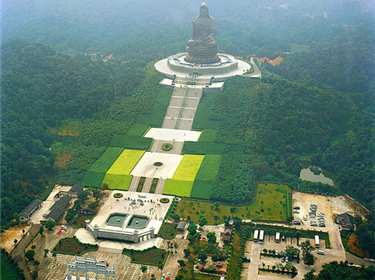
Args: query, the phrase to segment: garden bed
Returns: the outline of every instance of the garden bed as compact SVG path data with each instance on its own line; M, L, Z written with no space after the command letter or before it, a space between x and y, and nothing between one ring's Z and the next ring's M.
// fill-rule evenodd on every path
M145 177L141 177L136 190L137 192L141 192L143 188L144 184L144 183L146 179Z
M160 237L164 239L172 239L176 236L177 230L177 226L176 224L168 223L164 222L161 227L158 233L158 237Z
M86 244L82 243L75 237L71 238L67 238L61 239L52 251L52 252L61 254L72 255L76 255L80 256L85 253L91 251L97 251L99 247L98 245Z
M165 151L170 151L173 147L173 145L169 143L164 143L162 146L162 150Z
M92 215L78 214L78 215L72 222L73 227L76 228L85 228L86 226L86 220L90 220L91 221L95 216L96 215Z
M123 254L129 256L131 260L132 264L133 263L148 265L157 266L160 264L164 264L167 258L168 254L169 253L164 250L154 247L141 251L131 250L124 248L123 250Z
M159 180L158 178L154 178L152 181L151 187L150 189L150 193L155 193L157 185Z

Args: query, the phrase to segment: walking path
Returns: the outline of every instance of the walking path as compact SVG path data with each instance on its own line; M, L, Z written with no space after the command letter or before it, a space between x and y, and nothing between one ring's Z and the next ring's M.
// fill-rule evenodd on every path
M252 65L254 68L254 72L249 74L245 74L244 76L249 77L260 78L262 77L261 72L258 67L254 62L253 57L251 57L251 61L250 61Z
M152 180L155 178L159 179L155 193L162 194L164 187L167 178L171 178L178 166L183 156L181 155L184 141L198 141L201 132L191 131L193 122L202 94L202 89L211 81L208 79L199 79L198 77L195 85L187 85L187 79L183 78L179 78L177 83L173 91L165 117L161 128L151 128L144 137L155 139L151 148L151 152L145 154L137 164L131 173L133 178L129 187L129 191L136 191L139 183L140 177L146 178L142 191L144 193L150 193ZM173 146L171 150L167 151L163 150L163 145L168 143ZM153 165L154 161L163 163L163 168L156 168Z
M31 241L32 237L36 235L38 233L40 226L40 224L33 224L29 231L25 234L21 240L13 250L12 249L11 255L13 258L24 272L24 274L27 280L32 280L32 278L27 267L26 262L24 256L24 250L27 244Z

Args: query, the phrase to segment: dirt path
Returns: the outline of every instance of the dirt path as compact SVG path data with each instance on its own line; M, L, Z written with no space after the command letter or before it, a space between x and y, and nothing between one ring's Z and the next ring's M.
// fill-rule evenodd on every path
M24 224L20 224L7 229L2 233L1 234L1 248L3 248L9 253L13 250L16 245L15 245L14 241L16 238L18 243L23 237L24 233L26 233L31 227L31 225Z

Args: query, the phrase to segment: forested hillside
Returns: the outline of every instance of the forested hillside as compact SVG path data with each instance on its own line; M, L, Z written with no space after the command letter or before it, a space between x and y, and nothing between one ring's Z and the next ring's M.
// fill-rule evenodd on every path
M2 196L1 205L2 225L7 224L12 218L14 213L19 213L33 198L49 194L43 192L51 182L56 183L71 184L80 183L85 173L90 166L105 150L114 134L125 134L140 113L150 113L150 103L153 99L151 87L157 87L161 76L147 70L144 60L132 65L124 64L119 59L105 63L98 61L92 61L88 58L73 59L42 44L25 42L21 40L11 40L2 46L2 109L2 157L1 172ZM62 165L55 162L63 155L67 160ZM151 73L147 79L145 73Z

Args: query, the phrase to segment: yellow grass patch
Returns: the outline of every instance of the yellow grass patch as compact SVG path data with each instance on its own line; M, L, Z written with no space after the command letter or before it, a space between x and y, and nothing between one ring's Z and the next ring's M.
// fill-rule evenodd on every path
M107 172L107 174L108 174L129 175L132 170L141 158L145 152L146 151L134 150L129 150L125 149L120 155L114 163Z
M194 181L195 178L204 158L204 156L202 155L184 155L175 173L172 178L173 180L190 181Z

